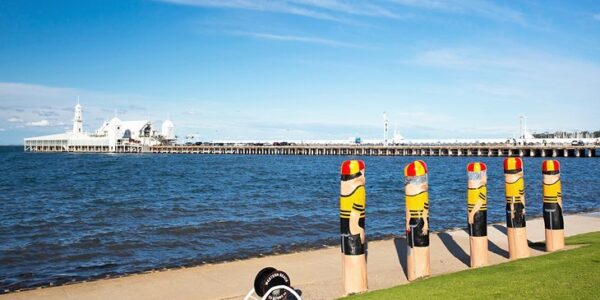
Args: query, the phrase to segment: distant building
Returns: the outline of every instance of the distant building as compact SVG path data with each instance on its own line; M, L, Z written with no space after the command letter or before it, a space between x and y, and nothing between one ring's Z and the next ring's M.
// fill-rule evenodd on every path
M92 134L83 132L83 114L82 107L78 102L75 108L75 112L72 131L64 133L51 135L28 138L24 139L24 150L30 152L147 152L151 146L158 145L169 145L174 143L176 138L174 124L169 120L164 121L160 133L156 130L151 122L147 120L133 121L123 121L116 117L106 122Z

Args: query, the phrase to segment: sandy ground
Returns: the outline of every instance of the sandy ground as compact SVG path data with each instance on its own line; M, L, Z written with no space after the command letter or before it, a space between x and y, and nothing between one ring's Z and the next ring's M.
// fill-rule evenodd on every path
M341 264L340 251L338 247L217 264L121 277L54 287L43 288L0 295L0 300L15 299L197 299L241 299L252 287L255 274L264 267L271 266L284 271L290 276L292 284L295 288L302 290L304 299L331 299L343 296L341 281ZM375 290L407 283L405 272L406 243L402 238L369 242L368 270L369 290ZM431 271L433 276L467 269L469 262L469 251L468 234L462 230L455 230L431 235ZM488 227L490 265L508 261L506 229L504 225L495 224ZM600 231L600 212L565 216L565 235L570 236L587 232ZM528 239L532 242L544 241L544 231L543 218L527 220ZM544 249L532 249L532 256L545 254Z

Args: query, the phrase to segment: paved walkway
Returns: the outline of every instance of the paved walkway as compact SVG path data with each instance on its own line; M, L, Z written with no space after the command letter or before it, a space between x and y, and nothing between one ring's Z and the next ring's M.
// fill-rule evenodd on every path
M15 299L113 299L241 299L252 286L255 274L264 266L272 266L285 271L290 276L293 287L303 290L303 299L334 299L342 296L340 251L338 247L238 261L135 275L124 277L33 290L0 295L0 300ZM404 239L395 239L370 242L368 263L369 289L374 290L408 283L404 272L406 245ZM468 235L463 229L435 234L432 234L430 243L431 249L431 275L436 275L468 269L469 257ZM496 264L508 261L506 226L496 224L488 227L490 264ZM600 231L600 212L565 216L566 236L596 231ZM533 242L544 241L543 219L539 218L527 221L528 239ZM543 255L543 251L532 249L532 256Z

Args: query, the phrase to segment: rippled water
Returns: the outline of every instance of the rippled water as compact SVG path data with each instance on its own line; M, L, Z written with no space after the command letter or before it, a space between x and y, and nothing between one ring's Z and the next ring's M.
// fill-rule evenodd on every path
M0 290L7 290L169 267L193 265L337 244L339 227L338 211L339 164L348 157L325 156L262 156L83 154L61 154L23 153L21 147L0 147ZM504 200L502 158L474 158L422 157L429 166L430 182L431 229L436 230L464 226L466 222L466 163L478 159L488 164L488 206L490 223L503 221ZM416 157L362 157L367 167L367 235L372 239L403 234L404 207L402 167ZM600 159L560 158L562 168L565 212L577 212L600 207ZM524 158L528 215L541 215L541 158Z

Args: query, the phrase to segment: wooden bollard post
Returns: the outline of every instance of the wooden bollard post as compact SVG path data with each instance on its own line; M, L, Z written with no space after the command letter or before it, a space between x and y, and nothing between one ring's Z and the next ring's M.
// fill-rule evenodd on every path
M346 294L351 294L364 292L368 289L366 257L367 246L365 234L365 216L366 202L365 179L365 165L363 161L359 160L347 160L342 163L341 168L340 218L341 247L342 257L342 273L344 289Z
M484 266L488 264L488 249L487 226L487 176L486 165L480 162L468 163L467 170L468 177L467 198L467 219L469 228L470 242L470 265L472 268Z
M528 245L525 215L525 197L524 192L523 163L520 157L511 157L504 160L505 184L507 233L510 259L515 259L528 257L530 253Z
M545 227L546 249L549 252L555 251L564 248L564 223L562 211L562 196L560 176L560 165L558 161L554 160L547 160L542 163L543 183L543 212Z
M409 281L430 275L429 225L429 208L428 189L427 166L423 161L418 160L409 164L404 168L405 184L406 218L407 252L407 277Z

